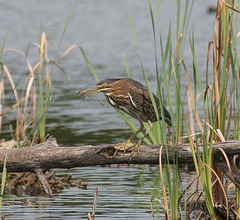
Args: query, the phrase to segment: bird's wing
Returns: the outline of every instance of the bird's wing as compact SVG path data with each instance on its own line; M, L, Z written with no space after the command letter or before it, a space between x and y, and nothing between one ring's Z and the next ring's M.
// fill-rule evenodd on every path
M156 121L156 116L147 88L144 86L140 86L130 89L128 93L130 102L131 102L132 106L134 106L134 109L138 111L139 116L141 119L141 121L146 122L149 120L153 122L154 121Z
M139 86L129 90L129 98L132 104L141 114L142 121L147 121L149 120L153 122L157 120L156 114L148 91L147 87L146 87L142 85L141 87ZM167 124L171 126L171 117L169 113L163 105L163 108L165 121ZM161 115L161 111L159 99L153 94L158 110L159 118L162 119Z

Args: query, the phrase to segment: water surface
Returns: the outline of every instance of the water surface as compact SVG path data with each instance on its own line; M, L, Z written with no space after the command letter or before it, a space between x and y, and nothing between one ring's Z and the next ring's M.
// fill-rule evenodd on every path
M87 190L80 189L76 187L66 189L50 198L46 197L24 196L24 200L13 198L4 199L2 211L8 219L87 219L87 213L91 212L95 186L99 187L99 193L97 209L97 219L151 219L150 200L156 197L161 200L162 194L158 168L154 166L127 165L119 166L114 165L109 167L87 167L68 170L57 170L57 176L64 176L69 173L73 174L73 179L81 179L89 184ZM59 56L70 46L76 44L81 46L94 66L100 79L112 77L127 77L122 55L124 54L128 62L132 78L144 83L143 77L136 48L126 16L127 12L134 26L138 39L142 61L153 91L156 91L154 49L151 22L149 14L148 4L146 0L96 1L98 0L86 1L80 0L75 2L65 36L59 50L49 43L49 58L54 59ZM94 96L102 102L103 106L96 101L87 100L83 102L75 94L76 90L89 88L95 85L94 79L89 72L79 49L75 49L59 63L72 80L68 81L66 75L57 68L54 68L52 102L47 115L47 132L55 136L61 146L77 146L87 144L99 144L124 142L132 133L124 122L115 111L104 99L102 93ZM58 44L71 6L73 1L43 1L41 5L39 1L13 0L11 1L1 1L0 13L1 27L0 40L2 45L5 33L8 32L5 48L14 48L25 52L30 43L39 41L40 25L51 41ZM207 7L216 1L202 0L195 3L189 26L188 31L194 31L195 39L196 56L199 62L200 72L204 74L208 42L212 40L215 15L207 13ZM18 82L17 90L23 86L27 75L23 57L13 52L5 52L2 61L6 64L13 75L14 80ZM176 1L160 1L161 9L161 32L164 44L166 41L168 28L171 21L174 43L176 34ZM4 117L2 137L9 138L11 133L9 127L10 122L14 126L16 110ZM184 60L191 74L192 61L188 39L185 44ZM6 105L2 108L7 109L14 101L9 84L9 89L6 93ZM182 180L185 188L191 178L190 174L182 169ZM37 62L37 49L31 49L28 56L32 63ZM156 203L157 212L163 208ZM153 1L153 9L156 16L155 2Z

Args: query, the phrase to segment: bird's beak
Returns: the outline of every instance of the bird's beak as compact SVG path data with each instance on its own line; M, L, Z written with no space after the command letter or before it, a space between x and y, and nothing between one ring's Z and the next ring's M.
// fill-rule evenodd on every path
M76 91L76 94L79 96L81 96L96 92L100 92L101 89L99 87L95 87L95 88L89 90L81 91L80 90Z

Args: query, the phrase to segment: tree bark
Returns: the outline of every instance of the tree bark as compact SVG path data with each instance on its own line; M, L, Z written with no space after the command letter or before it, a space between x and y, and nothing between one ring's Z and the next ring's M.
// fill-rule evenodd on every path
M125 163L138 164L159 164L159 155L160 145L140 145L139 150L135 150L131 158L131 150L124 152L120 149L115 157L112 157L118 146L113 147L113 145L105 145L95 146L89 145L77 147L59 147L54 137L48 135L45 140L45 141L30 148L12 149L0 149L0 170L3 169L5 155L7 150L7 162L6 166L8 172L37 172L38 174L41 169L44 172L53 168L69 168L87 166L113 164L121 164ZM227 141L225 142L215 143L212 147L214 151L215 149L213 163L221 169L225 175L231 179L240 190L240 173L234 162L234 155L240 155L240 141ZM189 144L180 144L176 146L168 145L167 148L163 145L161 157L164 163L167 154L170 164L178 158L178 163L189 163L193 162L192 152ZM198 144L198 150L201 156L203 152L203 146ZM219 148L223 150L226 154L226 158L224 156L222 152ZM229 162L225 161L228 157ZM166 149L169 150L166 155Z

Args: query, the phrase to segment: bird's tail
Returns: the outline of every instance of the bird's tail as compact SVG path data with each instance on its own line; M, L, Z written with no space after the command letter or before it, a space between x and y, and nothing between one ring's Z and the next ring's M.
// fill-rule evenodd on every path
M170 114L163 105L164 109L164 118L166 123L171 127L172 127L171 115Z
M170 117L165 117L165 121L171 128L172 126L171 117L169 118Z

